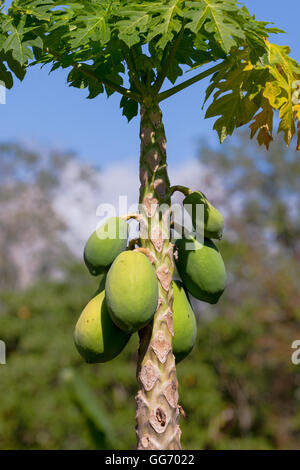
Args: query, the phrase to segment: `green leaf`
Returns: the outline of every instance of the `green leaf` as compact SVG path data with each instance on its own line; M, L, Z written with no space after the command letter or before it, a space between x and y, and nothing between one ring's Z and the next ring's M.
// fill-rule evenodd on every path
M30 32L32 28L25 28L26 17L22 17L16 26L11 19L7 19L3 26L3 30L6 34L6 38L2 45L4 52L8 52L11 51L13 58L17 61L23 66L28 60L33 58L32 46L42 48L43 43L41 37L35 37L32 39L26 40L26 35Z
M88 86L89 92L88 99L92 99L104 92L104 88L101 82L97 82L96 80L90 80Z
M137 5L137 9L122 8L117 11L117 15L120 19L115 23L115 27L118 31L118 38L125 42L128 47L132 47L134 45L139 43L141 39L141 34L147 32L147 25L149 20L149 16L148 12L144 10L142 6ZM142 8L139 12L138 8L140 7Z
M122 114L127 117L129 123L138 113L138 103L135 101L124 96L121 99L120 104L120 108L124 109L123 110Z
M13 79L12 74L8 71L6 67L1 61L1 58L0 60L0 85L4 85L7 89L11 89L13 85Z
M81 73L81 71L74 68L73 68L68 75L67 80L67 81L70 85L69 86L75 87L81 89L83 89L87 87L89 83L89 81L87 77Z
M149 31L147 37L147 42L149 42L155 37L159 35L162 37L159 40L156 45L159 48L164 49L168 42L172 41L174 35L180 31L182 24L183 12L182 7L184 3L182 0L173 0L152 4L154 5L150 6L152 14L152 18L149 24Z
M20 64L18 61L14 60L14 59L11 52L7 52L9 53L6 53L5 59L7 63L9 68L14 74L18 79L22 81L25 76L26 72L26 67Z
M217 130L221 142L223 142L227 136L232 134L234 129L250 121L258 108L256 104L250 99L249 94L244 93L250 81L250 74L245 69L245 63L241 60L237 60L238 52L236 57L225 60L220 71L215 74L212 78L212 83L208 88L206 94L205 102L215 89L214 100L207 110L205 118L209 118L217 116L222 116L214 123L214 129Z
M229 52L232 47L236 45L236 41L235 38L245 39L245 35L239 21L239 17L237 14L239 10L236 4L236 0L229 0L225 1L217 0L202 0L200 1L186 2L186 6L188 9L185 14L185 18L191 20L186 27L195 33L199 32L203 27L206 32L214 35L215 39L221 46L225 52Z
M109 41L110 37L110 29L107 23L107 15L106 2L100 2L104 4L96 5L98 6L91 5L84 9L84 14L77 16L69 33L70 40L69 43L72 48L76 48L85 44L91 41L98 42L103 45Z
M121 100L122 113L130 120L137 115L138 109L137 101L141 102L149 86L155 84L154 92L163 86L163 81L167 78L174 84L183 73L183 65L187 65L192 70L212 61L220 64L219 72L213 75L206 99L213 95L213 99L207 110L206 117L217 117L214 126L222 141L238 127L246 123L251 123L252 135L258 134L260 142L267 142L272 133L270 109L279 113L279 132L283 132L288 145L299 124L299 114L293 102L293 82L299 78L299 65L289 57L289 49L271 45L265 39L271 33L277 33L281 31L272 27L266 22L258 21L236 0L165 0L161 1L147 0L14 0L6 14L0 9L0 33L1 75L8 85L12 86L13 74L22 80L27 66L38 64L50 64L51 71L61 68L68 69L68 84L81 89L88 88L90 99L106 91L107 97L118 91L124 96ZM125 77L129 82L128 89L124 89L123 84ZM180 91L185 87L180 85L173 91ZM196 82L191 79L186 86Z
M283 132L286 144L289 145L299 126L300 114L298 110L299 100L294 100L295 85L300 78L300 65L294 60L289 57L289 48L272 44L266 41L267 51L256 64L252 64L250 58L250 51L244 50L236 50L233 55L224 61L219 72L212 77L211 83L206 92L206 100L214 93L213 100L206 112L206 118L220 116L213 126L218 132L221 141L233 133L234 129L252 121L251 126L251 137L257 134L259 145L263 144L268 148L273 136L273 121L274 111L279 111L279 119L278 132Z

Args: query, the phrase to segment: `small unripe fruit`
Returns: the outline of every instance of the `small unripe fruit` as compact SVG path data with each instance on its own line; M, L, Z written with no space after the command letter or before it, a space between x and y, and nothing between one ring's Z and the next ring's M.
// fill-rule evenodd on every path
M183 204L186 210L191 217L193 226L196 231L200 231L204 228L204 235L206 238L219 239L222 237L224 226L224 220L222 215L207 199L204 194L198 191L194 191L183 199ZM205 206L204 207L204 220L202 218L197 212L197 206L201 205ZM203 228L203 221L205 226Z
M127 222L117 217L112 217L99 227L96 231L92 233L85 246L84 253L84 261L91 274L96 276L107 271L114 260L122 251L126 250L129 231L129 227Z
M215 244L210 239L204 239L203 245L194 238L190 236L176 241L178 252L175 260L178 272L187 290L197 299L213 304L217 303L225 288L226 282L226 272L223 260L219 251Z
M196 319L183 285L180 281L173 281L172 284L174 301L173 299L173 327L174 333L172 345L173 352L177 363L184 359L192 350L196 340L197 332L197 328Z

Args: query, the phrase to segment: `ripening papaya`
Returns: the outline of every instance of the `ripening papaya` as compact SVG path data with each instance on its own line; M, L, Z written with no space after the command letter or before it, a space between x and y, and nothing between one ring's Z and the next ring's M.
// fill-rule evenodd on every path
M116 357L123 349L129 340L130 335L119 329L110 318L107 307L105 297L105 292L104 290L92 299L83 310L78 320L75 328L74 339L77 350L87 363L91 363L106 362Z
M212 240L205 238L203 244L199 243L194 237L190 236L189 237L180 239L175 242L178 250L175 260L178 272L187 290L197 299L213 304L217 303L225 288L226 280L226 272L223 260L218 249Z
M196 340L197 330L197 326L195 316L188 298L183 284L179 281L172 281L173 295L173 327L174 333L172 345L174 355L177 363L184 359L192 350Z
M183 204L186 210L189 214L192 220L193 228L196 230L201 230L204 222L204 233L204 237L212 239L218 239L222 238L223 231L224 227L224 220L222 215L207 199L204 194L198 191L194 191L183 199ZM204 221L202 219L202 213L198 214L196 209L198 205L204 205Z
M146 325L152 318L155 312L158 301L158 283L155 272L148 258L142 253L135 251L125 251L116 258L109 270L107 275L105 289L108 309L112 319L119 328L129 333L133 333Z
M117 217L111 217L95 231L92 233L87 242L84 249L84 261L91 274L96 276L108 270L108 269L114 260L120 253L126 249L129 230L129 226L127 222Z

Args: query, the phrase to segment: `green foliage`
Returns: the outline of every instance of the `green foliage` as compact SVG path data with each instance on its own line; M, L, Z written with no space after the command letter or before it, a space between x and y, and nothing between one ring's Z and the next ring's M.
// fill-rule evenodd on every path
M180 403L187 415L186 419L181 418L184 449L280 449L297 448L300 430L299 401L299 368L290 363L290 344L299 334L299 296L298 292L299 264L292 256L287 256L284 263L277 258L275 264L260 244L250 249L241 239L240 243L224 244L222 248L232 275L228 292L219 303L218 316L209 315L208 320L198 320L198 337L193 351L177 368L180 390ZM104 448L133 449L135 445L135 405L132 399L137 390L135 374L138 342L136 334L120 356L111 363L96 365L85 365L74 349L71 333L79 312L92 294L93 288L89 275L82 268L75 277L73 269L63 282L38 284L25 292L2 293L0 316L1 339L5 340L8 346L7 365L1 366L0 449L85 449ZM269 276L264 276L267 265Z
M221 63L219 69L213 76L206 93L206 101L214 92L214 98L206 113L206 118L220 116L214 125L219 135L221 142L237 128L251 122L251 138L258 132L258 141L260 145L265 145L268 149L270 143L273 139L273 129L274 111L279 110L279 121L278 132L283 132L285 141L288 146L300 123L300 106L293 100L294 86L295 82L300 79L300 65L288 56L290 49L284 46L279 46L266 42L267 49L257 62L253 63L250 58L251 50L238 50ZM300 133L298 133L298 147L300 140Z
M54 151L48 151L38 152L23 145L10 142L0 143L0 205L1 209L0 226L0 249L1 257L0 284L2 289L23 287L35 279L49 279L54 272L57 274L59 263L70 258L70 249L62 239L62 234L66 227L66 223L55 209L53 202L60 190L64 176L71 163L78 168L76 181L92 186L95 181L95 172L92 168L82 164L70 153L62 153ZM22 220L22 228L20 231L20 220ZM26 246L26 255L22 248Z
M267 146L272 139L274 111L278 111L280 119L279 130L284 133L286 143L289 144L299 122L300 112L299 104L293 103L293 83L300 78L300 65L289 57L289 48L270 44L267 40L270 33L280 33L279 29L269 27L267 22L258 21L236 0L201 0L197 1L167 0L159 2L135 0L125 2L104 0L65 1L47 0L14 0L7 13L0 11L0 77L9 89L13 84L13 74L23 80L27 65L50 64L52 72L61 67L68 70L67 82L71 86L89 90L88 98L92 99L105 92L109 96L118 91L122 95L120 106L124 115L130 120L138 114L138 103L151 99L162 100L205 77L213 74L212 82L207 91L207 98L214 92L214 99L207 111L206 117L219 117L214 126L222 141L237 128L251 122L252 137L258 132L258 142ZM182 66L189 66L193 70L210 62L218 62L217 69L213 67L195 77L193 82L185 81L182 86L159 93L166 78L174 84L183 73ZM123 86L128 77L129 83L128 89Z
M202 30L202 29L215 37L216 42L220 44L225 53L228 53L233 46L236 46L238 40L245 40L245 35L241 23L242 16L235 0L230 0L226 2L223 2L219 0L205 0L201 2L187 2L187 6L191 9L184 15L191 20L188 27L192 31L196 34Z
M18 21L14 21L8 17L4 17L6 21L3 21L2 26L5 39L2 44L3 51L6 53L11 51L13 57L22 67L26 64L28 60L33 58L32 47L42 48L43 44L41 38L34 35L30 39L32 28L25 28L26 18L22 18Z
M300 171L294 151L285 151L278 141L272 154L256 148L244 135L239 140L224 144L221 152L202 148L201 159L214 174L222 174L226 183L225 206L229 198L239 201L240 211L224 212L228 234L220 246L229 273L228 287L219 303L211 308L207 303L197 307L197 340L191 353L177 368L181 404L188 418L181 421L183 449L292 449L298 447L300 428L299 367L291 363L291 343L299 338L300 300L299 294L300 224L299 186ZM134 449L136 440L134 426L135 419L136 369L138 338L134 334L121 355L110 363L97 365L86 365L74 349L72 334L78 315L97 289L97 281L92 279L82 265L68 265L63 282L43 281L26 290L3 291L0 296L0 337L7 343L7 364L1 366L0 400L0 449L86 449L103 448Z
M257 134L259 143L268 147L273 137L274 112L279 111L279 129L288 145L300 124L300 107L292 101L293 83L299 79L300 67L289 55L289 48L270 44L266 39L270 33L279 32L258 21L234 0L164 1L91 1L15 0L6 14L2 5L0 12L0 78L9 89L13 86L13 75L22 80L29 65L50 64L52 72L60 67L68 70L68 84L89 91L89 98L118 92L122 95L121 108L129 120L138 113L138 104L147 99L163 100L180 90L175 88L159 93L166 77L174 84L183 72L181 65L195 69L214 60L218 65L196 77L194 81L212 75L206 98L214 97L205 116L218 118L214 126L222 141L237 128L249 122L253 136ZM272 161L263 156L267 169L258 167L256 155L242 158L240 146L236 152L219 155L212 165L239 180L239 196L243 195L243 211L229 216L234 238L222 243L222 252L231 275L228 289L213 317L208 305L200 312L197 343L189 359L178 369L181 403L189 418L183 424L183 447L188 448L292 448L297 446L300 430L298 369L290 363L290 343L299 336L299 226L288 209L299 187L299 172L285 154L272 154ZM106 448L110 446L133 449L135 442L133 424L135 411L131 398L136 391L135 373L137 342L135 334L123 354L111 364L86 367L76 355L70 333L80 312L97 286L91 286L86 273L74 266L61 282L40 281L25 291L2 291L0 298L0 335L7 345L7 366L1 366L0 448ZM123 88L127 71L130 88ZM202 319L203 312L210 318L207 322ZM180 89L192 83L188 81Z
M96 287L91 282L90 276L80 266L75 266L65 273L67 279L63 282L38 283L33 287L25 291L2 292L0 300L0 321L1 337L7 344L7 366L1 366L0 445L2 449L20 448L45 449L111 448L113 438L120 448L132 448L135 440L134 426L128 431L128 422L134 422L135 411L133 397L136 391L135 370L137 339L131 341L120 362L115 360L107 365L88 365L82 361L74 347L72 334L78 315L91 296ZM70 377L70 368L76 371L76 378ZM105 441L101 442L99 438L104 431ZM96 396L91 400L92 389Z
M97 447L101 449L109 449L116 448L117 444L114 430L112 429L110 417L105 409L99 401L82 375L78 374L74 369L67 368L62 371L61 376L62 380L67 384L70 392L70 398L78 408L86 420L87 427L88 427Z

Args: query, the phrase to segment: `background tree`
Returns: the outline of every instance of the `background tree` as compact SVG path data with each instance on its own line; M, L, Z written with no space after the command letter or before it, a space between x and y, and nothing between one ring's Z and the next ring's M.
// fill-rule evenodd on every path
M299 261L293 250L287 249L274 224L270 240L270 212L262 203L257 211L250 210L259 198L275 208L280 200L289 215L290 245L296 247L298 242L297 229L299 222L296 212L300 200L297 188L293 190L290 182L298 179L300 170L295 152L288 151L280 141L276 141L276 158L271 158L271 153L257 147L245 134L229 140L217 151L201 142L199 156L200 177L193 182L200 185L213 202L223 208L227 230L220 247L229 271L228 287L217 306L197 302L194 306L198 322L198 337L193 351L177 368L182 405L188 417L182 420L182 446L186 449L294 449L298 447L300 427L300 367L291 363L291 343L299 337ZM112 362L87 367L75 350L70 332L80 311L97 288L97 279L93 283L82 262L65 253L64 265L52 254L51 265L61 272L61 279L52 280L45 276L39 281L39 274L25 290L0 283L0 337L7 343L7 365L1 367L0 449L104 449L135 449L135 431L131 424L135 415L133 396L136 389L135 370L137 357L138 337L134 334L125 351ZM281 176L280 185L294 195L284 199L276 190L271 198L267 191L274 179L274 175ZM221 195L212 189L220 185L219 174L224 174ZM287 162L283 173L277 162ZM1 280L5 269L0 265ZM51 239L46 245L51 253ZM11 245L7 239L6 251Z
M272 139L274 111L279 110L279 131L284 133L284 139L289 145L299 122L299 104L293 100L293 85L300 75L300 66L288 56L289 49L271 44L267 40L268 34L280 31L255 20L245 7L240 7L235 0L224 2L218 0L185 2L180 0L157 2L123 1L107 1L59 2L47 0L33 1L15 0L5 15L3 8L0 16L1 78L8 87L12 87L12 73L22 80L27 64L52 63L52 69L72 67L67 79L71 86L89 89L89 99L105 91L108 96L118 91L122 96L121 106L125 115L129 120L137 115L139 104L141 117L140 202L144 208L144 223L152 220L152 207L162 203L168 207L160 220L148 225L155 231L140 242L151 253L159 282L160 302L152 325L141 331L138 367L137 423L138 449L180 449L180 438L177 382L175 364L171 346L172 332L166 325L168 314L172 309L173 248L167 235L166 216L170 210L171 192L166 163L166 141L159 103L183 89L211 75L211 83L207 90L207 100L213 94L213 100L207 110L206 117L218 117L214 126L222 141L238 127L251 122L251 136L257 134L259 143L268 147ZM160 91L167 78L174 84L182 72L180 65L188 65L192 70L211 62L216 62L214 66L186 81L165 91ZM125 89L123 74L129 79L129 86Z
M95 173L91 167L81 165L73 154L50 151L31 150L12 143L1 143L0 148L0 251L1 266L0 281L2 288L24 288L31 284L37 277L41 279L57 278L61 273L59 266L59 260L72 258L73 252L64 239L67 229L67 222L57 211L54 203L55 197L62 189L62 184L66 193L66 183L63 179L65 174L77 168L72 183L73 185L86 184L91 187L95 182Z

